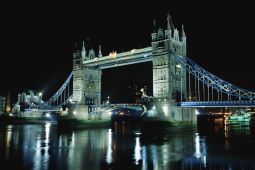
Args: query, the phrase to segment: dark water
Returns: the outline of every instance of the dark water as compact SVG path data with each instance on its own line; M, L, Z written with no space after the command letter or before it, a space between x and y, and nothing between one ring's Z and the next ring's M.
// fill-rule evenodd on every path
M153 169L157 170L174 169L225 169L229 170L238 169L255 169L255 135L253 125L245 123L241 123L233 125L224 125L204 126L196 131L182 132L147 133L147 136L138 131L127 131L124 126L118 129L95 129L75 131L67 131L63 132L59 131L56 125L47 124L43 125L9 125L0 127L0 169L61 169L86 169L90 170L111 169L138 169L145 170Z

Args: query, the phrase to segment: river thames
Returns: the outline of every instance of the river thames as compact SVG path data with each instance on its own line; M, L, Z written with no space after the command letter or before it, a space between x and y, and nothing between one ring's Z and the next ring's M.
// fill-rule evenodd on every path
M97 170L110 169L135 169L148 170L153 169L157 170L172 169L225 169L229 170L240 169L255 169L255 132L254 123L246 123L244 122L231 125L226 124L203 127L193 131L179 132L162 131L161 129L155 129L150 132L144 133L136 129L133 130L127 127L110 128L100 129L91 129L72 131L60 131L57 126L52 124L32 125L10 125L0 126L0 161L1 169L13 169L17 170L22 169L72 169L70 170L79 169Z

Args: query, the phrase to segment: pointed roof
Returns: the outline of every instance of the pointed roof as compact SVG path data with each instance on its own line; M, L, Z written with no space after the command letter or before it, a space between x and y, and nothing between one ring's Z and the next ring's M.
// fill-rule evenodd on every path
M102 57L101 46L102 45L99 45L99 49L98 56L101 57Z
M85 47L84 42L83 40L82 50L85 51Z
M170 30L170 29L174 30L174 27L173 22L170 14L168 11L167 18L167 29Z
M186 35L184 29L184 25L182 23L182 35L181 33L182 37L186 37Z

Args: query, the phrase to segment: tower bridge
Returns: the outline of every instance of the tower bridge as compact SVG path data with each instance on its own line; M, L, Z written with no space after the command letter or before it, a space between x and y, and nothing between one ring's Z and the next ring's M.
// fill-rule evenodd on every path
M73 71L61 87L49 100L45 102L45 106L57 106L71 101L81 107L81 112L85 112L84 107L91 106L101 105L101 82L102 70L109 68L146 62L152 62L153 76L153 97L152 105L154 109L170 121L189 122L196 122L195 108L202 107L255 107L255 92L241 88L221 79L199 66L187 56L186 47L186 36L183 24L180 31L173 25L170 15L168 15L165 29L155 27L151 35L151 46L146 48L136 49L121 53L113 52L106 56L102 55L100 45L97 55L93 49L88 50L83 42L81 49L77 49L73 54ZM72 83L72 90L70 87Z

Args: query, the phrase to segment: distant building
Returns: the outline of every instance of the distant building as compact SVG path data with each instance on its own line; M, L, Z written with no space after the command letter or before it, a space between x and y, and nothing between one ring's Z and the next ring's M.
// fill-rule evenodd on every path
M4 96L0 96L0 113L2 113L6 111L6 97Z
M13 109L15 112L24 111L26 109L37 109L40 104L42 104L43 100L42 102L42 93L37 92L32 90L26 90L23 92L18 94L18 98L17 102L14 107Z

